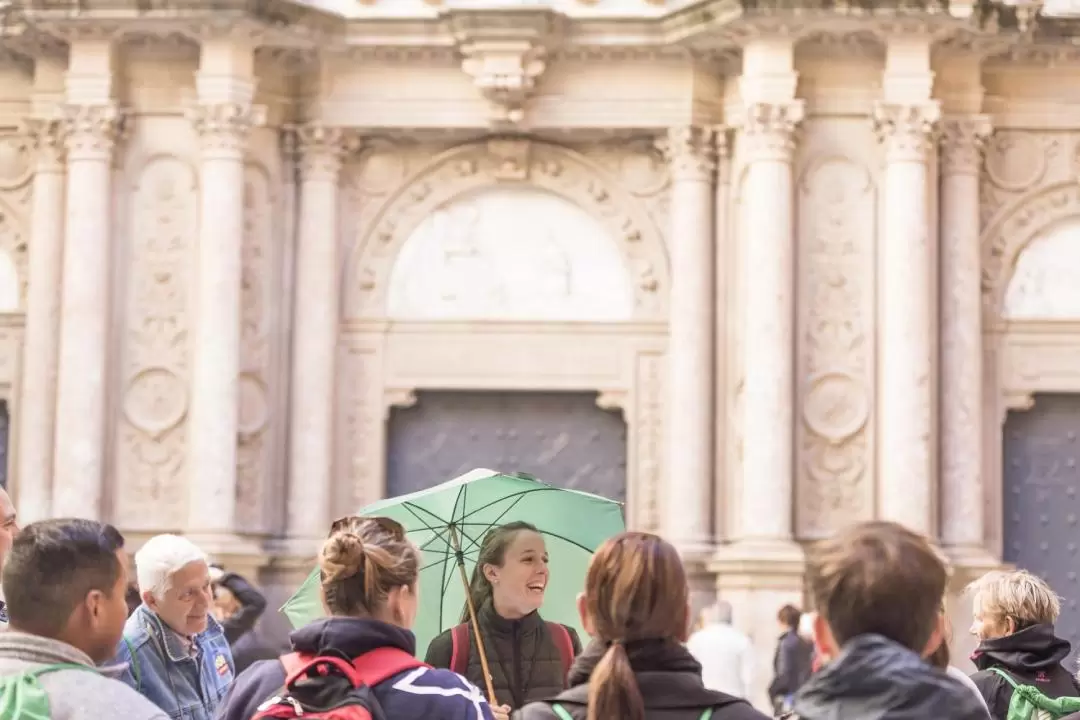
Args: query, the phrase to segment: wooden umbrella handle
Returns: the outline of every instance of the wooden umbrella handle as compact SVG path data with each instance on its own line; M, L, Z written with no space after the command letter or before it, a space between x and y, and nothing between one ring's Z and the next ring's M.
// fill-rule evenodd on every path
M480 631L475 608L472 601L469 583L465 567L459 539L455 527L451 524L449 530L457 564L465 592L466 602L475 639L475 643L480 655L481 664L487 691L489 702L494 708L498 706L494 690L485 648Z

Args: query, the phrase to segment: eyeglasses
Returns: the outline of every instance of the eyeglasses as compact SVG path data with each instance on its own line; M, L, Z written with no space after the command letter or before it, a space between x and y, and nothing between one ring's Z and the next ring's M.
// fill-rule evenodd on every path
M351 526L373 523L382 531L396 540L406 540L406 530L399 522L391 518L383 516L368 517L364 516L345 516L336 520L331 524L330 535L340 532L349 531Z

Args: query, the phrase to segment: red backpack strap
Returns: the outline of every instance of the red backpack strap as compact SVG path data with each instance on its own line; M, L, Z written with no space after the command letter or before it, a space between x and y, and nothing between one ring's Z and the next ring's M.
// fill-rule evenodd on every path
M459 675L465 676L468 668L468 662L471 648L470 641L471 640L468 623L463 623L453 627L451 631L452 647L452 653L450 665L450 669Z
M353 681L354 685L361 685L361 679L356 673L353 666L345 660L337 656L317 656L298 653L290 653L280 658L286 676L284 685L288 689L298 680L310 672L312 668L319 666L334 666Z
M382 647L364 654L354 659L352 667L360 684L372 687L406 670L430 666L401 649L392 647Z
M574 660L574 652L572 640L568 629L562 624L551 622L546 622L550 634L557 648L558 648L564 671L563 680L565 684Z
M293 652L280 656L279 660L283 667L286 678L293 677L306 666L311 658L310 656L305 656L300 653Z

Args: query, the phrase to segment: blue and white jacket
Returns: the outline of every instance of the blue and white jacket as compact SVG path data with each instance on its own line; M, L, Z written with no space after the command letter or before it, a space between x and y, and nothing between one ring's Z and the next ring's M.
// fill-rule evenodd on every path
M418 668L404 671L373 687L374 694L387 718L398 720L492 720L491 710L481 690L449 669ZM394 647L415 655L416 641L412 632L383 622L367 619L337 617L317 621L291 633L293 651L315 655L336 655L353 658L383 647ZM279 693L285 681L285 672L279 660L264 660L256 663L239 675L218 710L217 720L250 720L260 705Z

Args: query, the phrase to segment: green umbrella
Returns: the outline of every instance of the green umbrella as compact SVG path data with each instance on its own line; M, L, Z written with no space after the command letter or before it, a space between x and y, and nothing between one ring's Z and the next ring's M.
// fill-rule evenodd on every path
M434 637L459 623L467 599L461 571L471 576L483 536L489 529L515 521L524 521L536 526L544 536L550 559L551 573L541 613L545 619L574 627L584 636L576 606L576 595L583 589L586 570L593 551L606 539L625 530L621 504L590 493L557 488L522 474L510 475L479 469L431 488L377 502L359 511L362 516L387 516L401 523L423 553L419 595L421 605L413 628L421 657ZM319 593L319 576L316 569L282 609L295 628L324 616Z

